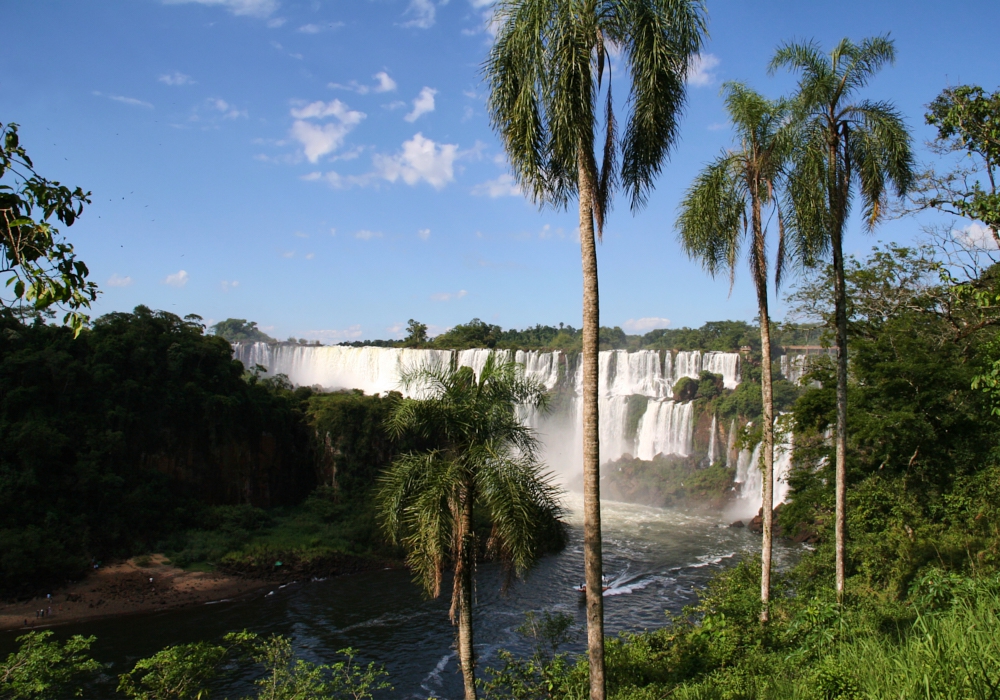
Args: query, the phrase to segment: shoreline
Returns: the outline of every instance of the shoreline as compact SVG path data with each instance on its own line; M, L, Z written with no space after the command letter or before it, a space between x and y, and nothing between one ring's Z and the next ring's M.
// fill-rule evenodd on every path
M0 631L28 631L48 629L63 625L131 615L189 608L207 604L237 601L262 593L275 585L283 586L295 581L307 582L313 578L309 572L293 569L267 575L235 574L220 572L189 571L167 564L164 554L148 556L144 567L132 559L92 571L82 581L70 583L52 591L49 597L41 595L28 600L0 604ZM344 561L322 573L322 578L371 570L398 567L389 562L357 560L346 566ZM37 616L40 610L46 610L45 616Z
M132 559L92 571L81 581L65 585L52 591L50 599L43 595L24 601L0 604L0 630L28 631L105 618L191 607L225 599L231 600L248 596L267 586L268 580L237 577L217 572L188 571L166 564L164 555L150 556L148 566L140 566ZM47 615L39 618L38 611L44 609Z

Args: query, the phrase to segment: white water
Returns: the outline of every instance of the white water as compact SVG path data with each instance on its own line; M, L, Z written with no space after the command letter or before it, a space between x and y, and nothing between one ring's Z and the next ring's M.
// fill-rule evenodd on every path
M717 428L717 420L715 415L713 414L709 437L709 442L707 454L707 460L709 465L714 464L715 460L716 444L717 440L716 436Z
M755 446L752 452L745 449L740 451L737 462L737 470L734 482L741 485L739 496L730 511L738 517L752 517L757 514L763 503L762 489L763 485L762 441ZM791 431L786 429L779 415L775 422L775 439L773 469L773 503L775 507L786 500L789 489L787 478L791 467L792 449L792 440Z
M686 456L692 453L693 429L693 406L672 401L674 383L684 377L697 378L703 370L721 374L726 388L735 388L740 382L740 357L738 353L684 351L674 354L648 350L635 351L613 350L599 353L599 403L601 418L601 462L616 460L626 453L650 460L659 453ZM423 366L439 367L451 363L472 368L478 375L491 351L483 348L457 351L337 346L302 346L286 344L240 343L234 347L235 356L249 368L261 364L269 374L285 374L294 385L319 386L327 390L360 389L370 394L396 390L408 393L399 385L402 371ZM525 367L526 376L542 383L550 391L563 382L572 390L564 415L541 415L525 409L523 420L538 431L545 445L547 462L567 473L581 463L582 387L582 366L578 357L568 357L561 352L517 351L512 358ZM636 396L647 399L634 436L629 435L630 402L634 407ZM512 351L497 351L503 359L510 359Z

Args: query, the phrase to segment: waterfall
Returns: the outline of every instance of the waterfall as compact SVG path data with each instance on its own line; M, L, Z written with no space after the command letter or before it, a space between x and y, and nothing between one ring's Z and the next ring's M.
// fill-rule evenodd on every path
M716 416L713 414L709 437L707 460L709 465L714 464L715 460L717 421Z
M740 381L740 355L737 353L715 352L706 352L702 359L702 370L722 375L725 388L734 390Z
M642 460L651 460L658 454L674 454L686 457L691 452L693 407L691 402L677 403L671 400L649 399L645 413L640 420L637 435L636 455Z
M804 375L808 370L806 355L794 355L790 356L786 354L780 357L780 365L781 373L785 379L796 385L800 384Z
M672 387L681 377L698 377L703 369L721 374L726 387L733 388L740 382L740 359L738 353L688 351L672 352L611 350L599 352L599 407L601 419L601 461L608 462L629 453L648 460L659 454L686 456L693 452L693 406L689 403L677 403L672 400ZM322 387L327 390L359 389L369 394L403 390L399 383L402 370L425 366L468 366L479 375L491 351L486 349L470 349L458 351L392 348L271 344L259 343L235 343L233 355L247 367L264 366L270 374L285 374L294 385ZM582 364L578 355L568 357L559 352L501 350L501 359L513 359L524 367L526 376L538 381L551 391L564 381L570 394L566 406L557 417L522 408L520 415L525 424L535 429L544 442L547 458L555 464L578 465L582 458ZM641 411L634 437L628 433L637 417L632 411ZM712 460L716 457L715 433L718 427L713 421ZM634 396L646 398L645 407L635 405ZM731 427L728 447L730 452L736 432Z
M731 468L732 455L734 451L736 436L736 419L734 418L731 422L727 439L726 466L727 469Z
M761 456L763 441L757 444L752 452L745 449L739 452L735 482L742 484L737 504L734 509L744 516L752 517L760 510L762 503L763 474ZM789 490L787 479L791 467L792 449L792 438L791 431L786 429L779 417L775 422L775 438L773 468L773 503L774 507L785 501Z

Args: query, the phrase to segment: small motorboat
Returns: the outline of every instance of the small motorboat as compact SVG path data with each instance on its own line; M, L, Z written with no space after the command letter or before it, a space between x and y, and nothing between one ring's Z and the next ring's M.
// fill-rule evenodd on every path
M607 575L602 578L602 593L608 591L611 587ZM585 594L587 589L586 583L584 583L574 589L582 594Z

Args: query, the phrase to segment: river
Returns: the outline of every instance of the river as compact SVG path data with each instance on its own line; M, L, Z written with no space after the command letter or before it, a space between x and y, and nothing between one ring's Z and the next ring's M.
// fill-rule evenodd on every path
M399 698L461 698L461 677L452 647L454 631L448 620L448 599L426 600L405 572L390 570L291 585L249 600L205 605L192 609L98 621L56 628L59 639L72 634L95 635L94 657L109 664L108 674L122 673L136 660L171 644L217 639L224 633L245 628L258 633L290 635L300 656L314 662L332 662L336 650L349 646L357 650L360 659L384 663ZM696 600L696 593L714 573L735 563L742 552L760 547L760 538L743 528L731 528L724 513L667 509L609 502L603 504L605 571L612 584L605 601L607 634L664 626L668 613L677 613ZM583 578L581 498L571 493L567 500L570 543L561 553L544 558L525 580L517 583L505 596L500 593L501 573L496 565L480 566L476 595L475 634L480 667L496 663L498 648L524 650L524 644L515 631L528 611L558 611L574 615L580 633L574 649L583 650L585 617L580 594L574 590ZM776 565L790 562L800 548L781 542L775 548ZM249 689L245 678L217 695L232 697ZM13 646L13 633L0 640L0 654L5 655Z

